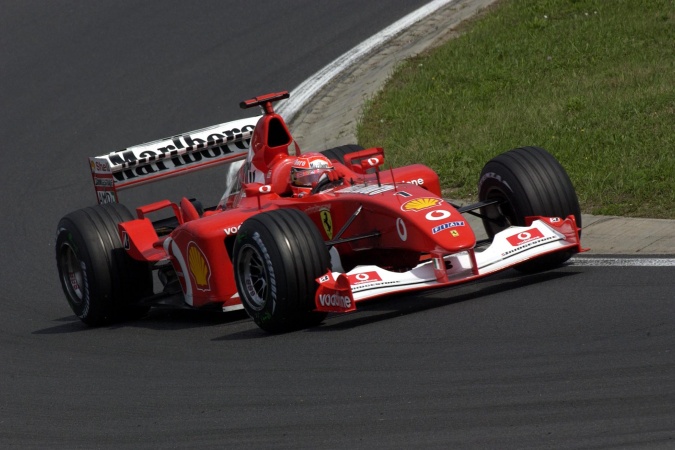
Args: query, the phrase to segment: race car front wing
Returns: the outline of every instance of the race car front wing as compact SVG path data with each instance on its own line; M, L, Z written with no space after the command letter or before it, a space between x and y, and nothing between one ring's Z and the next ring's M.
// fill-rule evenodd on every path
M558 218L534 217L528 218L529 226L521 227L510 227L495 235L490 246L480 252L474 249L451 254L432 254L431 258L406 272L392 272L375 265L359 266L346 273L334 272L330 271L316 280L319 284L315 299L316 310L328 312L347 312L354 311L358 302L390 294L445 287L478 279L515 266L526 261L551 253L564 251L581 252L586 250L581 248L578 228L574 216L570 216L564 219Z

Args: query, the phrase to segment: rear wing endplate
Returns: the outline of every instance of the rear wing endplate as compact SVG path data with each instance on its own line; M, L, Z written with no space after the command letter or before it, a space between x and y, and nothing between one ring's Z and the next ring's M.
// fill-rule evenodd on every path
M89 158L94 186L99 204L118 202L117 191L207 168L244 159L249 149L251 136L256 124L261 116L251 118L242 119L189 132L131 147L104 155Z

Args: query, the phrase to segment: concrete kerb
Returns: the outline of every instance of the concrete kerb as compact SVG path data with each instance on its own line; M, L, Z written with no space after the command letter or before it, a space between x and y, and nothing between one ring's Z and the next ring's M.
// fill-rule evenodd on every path
M658 255L675 255L675 221L662 219L628 218L613 216L601 216L586 214L582 214L582 246L591 250L583 255L643 255L647 256ZM481 219L465 213L464 217L474 230L483 230ZM478 231L477 238L484 238L485 234ZM453 204L461 204L463 203L449 200Z
M471 17L494 2L496 0L458 0L442 8L403 31L382 46L343 70L331 82L324 86L301 108L296 113L289 125L303 151L323 149L356 142L356 125L365 102L381 89L397 65L402 61L442 43L456 35L455 29L459 23ZM590 254L675 255L675 220L631 218L582 214L582 245L591 249ZM479 219L466 214L466 219L477 229L481 228Z

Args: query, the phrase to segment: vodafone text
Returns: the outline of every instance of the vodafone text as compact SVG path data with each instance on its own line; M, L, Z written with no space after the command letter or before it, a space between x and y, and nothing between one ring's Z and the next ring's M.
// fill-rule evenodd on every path
M351 300L349 296L342 296L338 294L320 294L319 299L321 306L332 306L347 309L351 308Z

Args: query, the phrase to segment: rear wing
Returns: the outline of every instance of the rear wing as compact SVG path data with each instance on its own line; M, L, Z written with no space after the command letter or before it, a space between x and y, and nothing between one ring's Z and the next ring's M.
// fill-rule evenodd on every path
M89 158L94 186L99 204L118 202L117 191L207 168L244 159L249 149L251 136L256 124L261 116L251 118L241 119L189 132L131 147L104 155Z

